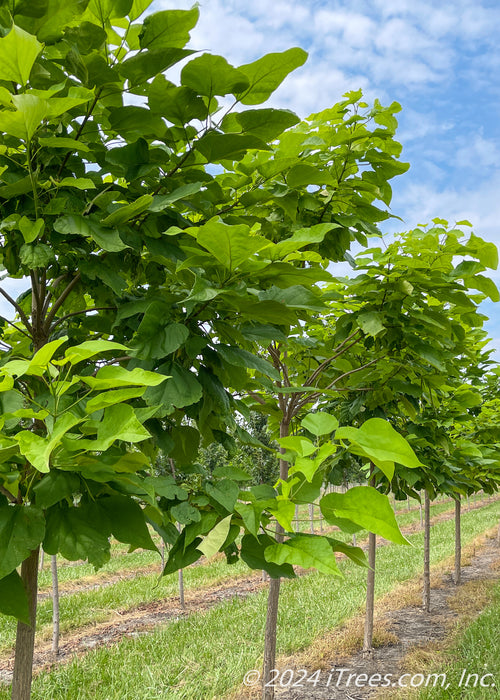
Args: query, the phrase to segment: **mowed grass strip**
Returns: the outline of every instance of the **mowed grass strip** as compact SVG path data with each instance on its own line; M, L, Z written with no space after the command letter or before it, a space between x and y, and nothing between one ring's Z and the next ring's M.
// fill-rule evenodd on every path
M106 583L106 575L122 572L133 573L133 564L139 567L157 563L157 573L141 574L91 590L78 591L67 593L60 600L60 620L61 642L67 633L88 625L114 620L117 611L122 613L139 605L178 596L178 574L160 578L161 561L158 553L139 551L126 555L114 555L110 562L98 572L99 577L92 576L93 567L88 565L60 567L58 575L61 584L73 582L78 585ZM195 588L212 586L248 575L249 570L242 561L229 567L223 559L184 569L184 581L186 592ZM37 617L37 639L48 639L52 633L52 602L48 598L39 601ZM0 654L14 648L16 625L12 618L0 615ZM400 528L419 521L418 510L397 515ZM435 516L449 510L449 504L439 503L432 507L431 515ZM46 593L50 571L44 571L40 576ZM351 536L340 532L334 535L344 541L351 541ZM358 534L358 544L367 538L367 533L363 531ZM123 545L115 544L113 550L123 551ZM87 574L77 578L71 578L80 571ZM128 558L129 566L124 568Z
M261 666L267 592L262 591L243 600L232 599L202 613L194 613L187 618L161 626L149 634L133 639L127 639L109 648L100 648L80 656L50 672L37 675L33 687L33 700L156 700L162 698L173 700L218 700L239 685L245 672ZM311 645L315 638L336 627L359 611L364 602L366 571L346 560L339 565L345 576L341 579L313 573L309 576L283 583L279 617L278 654L290 654ZM390 546L381 548L377 555L376 597L382 596L396 585L420 574L423 560L423 533L418 533L409 538L413 546ZM500 502L463 515L463 540L465 544L496 524L500 515ZM431 563L435 564L453 554L453 520L436 524L432 533ZM0 700L8 700L8 690L0 690Z
M424 670L424 674L432 672L440 675L440 680L436 687L423 688L413 694L414 700L458 700L464 697L474 700L492 700L500 697L500 584L497 584L493 593L492 602L462 634L444 654L449 660L440 666ZM445 682L440 681L445 673Z

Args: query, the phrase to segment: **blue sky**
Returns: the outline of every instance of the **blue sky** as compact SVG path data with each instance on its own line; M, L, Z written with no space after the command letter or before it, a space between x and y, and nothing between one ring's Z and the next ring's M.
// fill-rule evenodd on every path
M392 226L391 230L406 230L437 217L453 222L463 219L471 220L476 234L500 246L500 23L500 4L494 0L455 0L451 2L429 3L418 0L259 0L200 0L200 21L192 33L191 47L223 55L236 66L266 54L299 45L310 53L305 65L292 74L270 99L269 105L291 108L303 117L332 105L348 90L362 88L368 101L378 98L384 105L396 100L404 107L398 116L400 125L398 136L404 147L402 159L412 163L409 172L393 181L392 211L405 221ZM487 329L500 353L500 304L488 303L483 310L490 318ZM192 1L156 0L149 10L191 8ZM490 274L500 285L500 271Z
M269 105L289 108L304 116L332 105L348 90L362 88L368 101L378 98L384 105L397 100L402 106L398 138L404 144L403 159L412 163L409 172L393 181L392 211L405 221L395 227L405 231L436 216L454 222L465 218L473 222L475 233L500 246L500 31L500 4L495 0L459 0L429 3L417 0L287 0L200 0L200 22L192 33L191 47L220 54L236 65L248 62L266 53L300 45L310 53L306 64L290 76L271 98ZM500 353L500 304L487 304L484 310L490 318L487 329ZM156 0L148 11L192 7L192 0ZM13 293L25 286L21 280L8 288ZM499 271L490 274L500 284Z

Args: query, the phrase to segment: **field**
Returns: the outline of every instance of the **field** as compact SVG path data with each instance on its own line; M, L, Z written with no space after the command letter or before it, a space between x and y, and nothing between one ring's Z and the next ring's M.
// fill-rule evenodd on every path
M257 689L241 685L247 671L261 668L267 587L259 572L252 572L241 562L229 567L220 555L184 570L185 610L179 604L177 574L160 578L161 561L157 554L140 550L129 555L117 542L110 562L100 572L83 563L59 565L59 577L61 594L61 646L57 663L51 654L52 614L49 562L41 573L33 698L83 700L91 697L106 700L173 698L178 699L253 697ZM381 542L377 556L375 657L368 660L354 656L360 649L366 571L345 560L339 561L343 579L302 571L297 579L283 582L278 631L278 671L291 670L279 678L278 695L293 698L333 697L325 684L328 668L349 658L358 670L370 663L374 674L384 665L396 669L407 650L401 647L394 625L414 631L406 646L420 645L417 630L422 628L425 641L447 638L450 630L432 631L437 619L427 619L427 632L419 609L423 543L417 504L398 504L398 523L412 544L411 548ZM500 549L485 543L484 532L493 537L500 515L500 501L478 500L463 511L464 565L464 587L477 578L494 581L499 572ZM448 590L454 548L452 504L443 500L432 505L432 529L433 605L440 611L434 617L456 619L453 612L447 609L443 592ZM9 680L16 626L4 616L0 620L0 677ZM300 668L323 673L321 681L291 688L291 681L298 682ZM495 662L476 645L474 665ZM438 661L435 653L416 661L418 670ZM458 646L449 664L468 658L465 647ZM301 529L310 529L309 514L305 508L299 514ZM413 616L411 624L397 619L409 610ZM489 565L476 563L477 556L490 557ZM0 699L9 697L6 684L0 692ZM363 697L374 689L355 688ZM366 544L366 533L358 537L358 544ZM485 608L489 594L480 600Z

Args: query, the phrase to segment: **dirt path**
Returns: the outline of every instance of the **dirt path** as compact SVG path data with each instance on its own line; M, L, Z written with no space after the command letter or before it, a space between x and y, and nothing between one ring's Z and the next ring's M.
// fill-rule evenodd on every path
M472 606L474 598L470 596L475 584L484 584L500 580L500 549L494 540L490 539L462 570L462 584L457 587L453 582L451 574L435 575L431 598L431 613L424 613L419 603L407 605L398 609L390 609L390 596L385 596L377 606L379 610L379 619L375 626L379 626L389 642L377 648L368 659L360 652L350 655L328 650L328 638L312 645L314 649L321 648L322 652L303 653L278 661L281 672L286 668L293 670L293 682L298 683L304 673L304 679L311 678L319 668L318 682L304 680L294 688L276 688L276 700L351 700L395 698L401 697L407 691L398 689L398 681L408 685L414 673L427 674L423 662L433 650L445 646L454 627L465 615L469 620L471 615L453 604L462 591L462 607ZM417 659L421 659L419 664L408 665L408 652ZM238 698L256 698L252 692L243 692ZM344 635L347 629L341 628L335 635ZM348 623L347 635L352 633L352 624ZM331 648L335 647L333 634L330 638ZM288 682L289 673L282 678L284 683ZM371 677L373 687L369 687L368 681ZM410 590L410 598L415 596ZM416 677L416 683L421 681Z

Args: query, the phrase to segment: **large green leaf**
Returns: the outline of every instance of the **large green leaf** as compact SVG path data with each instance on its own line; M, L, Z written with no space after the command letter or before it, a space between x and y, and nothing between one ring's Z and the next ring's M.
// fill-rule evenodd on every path
M269 561L281 565L287 563L291 565L296 565L306 569L310 568L314 568L323 573L337 575L341 575L340 571L337 566L335 554L327 538L320 536L314 536L298 535L282 543L271 545L265 549L265 558Z
M26 624L30 624L30 618L28 600L21 578L15 570L6 576L0 579L0 614L12 616Z
M375 463L388 478L392 478L394 471L394 462L409 468L414 468L423 466L406 439L399 433L386 421L380 418L373 418L364 422L360 428L345 427L337 428L336 439L347 439L351 441L350 451L354 453L368 458Z
M44 551L51 555L60 554L69 561L87 560L97 568L109 561L110 551L110 546L109 542L110 528L109 522L102 509L85 504L79 507L64 507L55 506L49 509L46 515L46 532L43 544Z
M132 387L134 388L129 388L106 391L94 397L87 402L85 408L85 413L90 414L104 408L142 396L146 389L146 387Z
M114 227L126 222L145 211L149 208L153 201L153 196L148 194L147 195L143 195L133 202L120 206L102 220L102 225L109 227Z
M264 553L268 547L272 545L273 541L267 534L260 534L257 538L252 535L244 535L241 542L241 550L240 555L242 560L252 569L265 570L271 578L294 578L295 574L293 568L289 563L285 563L278 565L273 562L266 559Z
M301 121L293 112L286 110L268 109L248 110L238 113L230 113L224 119L221 125L222 130L226 132L242 132L251 134L267 142L277 138L282 132Z
M109 521L112 535L119 541L131 545L131 549L141 548L153 551L157 551L157 547L152 540L146 524L143 510L136 501L127 496L117 495L99 499L97 504L104 512Z
M274 379L279 380L280 376L277 370L268 362L262 358L247 351L233 346L217 345L216 348L222 359L230 364L255 370L265 375Z
M77 492L81 485L80 478L75 474L54 469L35 485L33 490L36 496L36 506L43 509L49 508L65 498L71 498L73 494Z
M215 555L226 540L230 528L232 515L230 514L224 518L204 537L202 541L197 547L208 559Z
M362 313L357 316L357 320L359 325L364 332L372 336L375 336L385 329L385 327L382 322L382 316L377 312L372 311L370 312Z
M83 420L72 413L65 413L55 421L53 428L45 438L27 430L17 433L15 437L19 444L19 448L21 452L35 469L43 473L49 472L51 454L61 443L63 436L73 427Z
M176 323L164 324L165 305L161 302L153 302L146 312L131 343L134 355L144 360L155 358L164 359L183 345L189 337L189 329L184 324Z
M165 375L144 370L140 368L136 368L128 370L120 366L109 366L100 368L95 377L91 376L82 376L81 379L92 388L97 390L110 389L135 385L151 387L156 387L169 378Z
M121 440L134 443L149 439L151 436L138 419L132 406L125 404L116 404L105 409L103 420L99 423L97 433L97 441L94 448L100 450L106 450L117 440Z
M328 522L338 518L345 518L351 521L373 533L399 544L409 544L405 537L401 534L395 518L393 510L387 497L370 486L360 486L349 489L345 494L333 493L325 495L320 502L321 511Z
M310 413L301 421L301 425L309 432L317 436L329 434L333 432L338 426L338 420L333 415L319 411L315 413Z
M60 233L70 235L78 235L87 238L93 239L100 247L109 252L118 252L123 250L128 247L121 239L118 232L114 229L110 228L106 228L92 218L87 216L84 217L76 214L69 214L56 220L54 224L54 229Z
M230 93L234 94L246 89L249 84L247 76L232 66L221 56L209 54L204 54L192 60L182 69L181 76L182 85L189 87L197 94L204 95L210 98L216 95L221 96Z
M63 358L58 362L61 364L68 362L73 365L105 352L112 351L117 351L122 354L127 352L127 347L120 343L115 342L101 339L103 340L96 340L86 341L75 346L73 346L67 349Z
M43 46L36 37L13 25L11 30L7 35L0 39L0 73L2 80L9 81L20 84L23 86L27 84L34 63Z
M249 82L249 88L240 90L237 96L244 105L252 105L264 103L289 73L304 64L307 58L307 53L299 48L292 48L280 53L270 53L252 63L244 65L238 68L247 78Z
M182 48L189 40L190 36L189 32L196 25L199 15L198 7L195 5L191 10L168 10L157 12L147 16L144 21L142 30L139 38L141 48L154 49L163 49L171 47Z
M251 234L248 225L228 225L213 219L193 232L197 237L198 243L211 253L223 265L231 271L235 270L250 257L271 244L265 238Z
M148 90L148 102L150 109L160 114L169 121L176 125L183 126L194 119L200 120L205 118L207 114L207 107L201 97L193 90L186 86L182 86L178 87L166 79L162 73L155 77Z
M173 573L178 570L186 567L194 563L202 556L202 552L196 546L201 542L201 538L197 537L188 544L185 544L185 531L182 532L177 541L173 546L169 553L168 559L163 571L163 575L167 575Z
M206 491L208 495L225 508L228 512L232 512L239 494L239 487L233 482L227 479L224 479L214 484L207 483L206 487Z
M161 49L150 50L146 52L137 54L126 60L119 67L120 73L128 80L131 85L139 85L169 68L193 53L192 51L178 48L167 48Z
M280 446L287 450L292 450L302 457L306 457L314 453L317 448L309 439L301 436L286 436L288 437L279 438L278 442Z
M31 551L38 547L44 536L45 526L44 517L41 510L32 506L0 506L0 579L8 575L28 557Z
M167 365L171 378L162 386L146 390L145 399L151 405L162 405L165 409L169 410L173 407L180 408L190 405L199 401L202 396L203 390L194 373L178 365Z
M234 134L232 133L224 134L214 131L208 131L196 144L197 149L211 164L225 160L240 160L247 150L253 149L258 150L270 150L270 147L261 139L251 134Z

